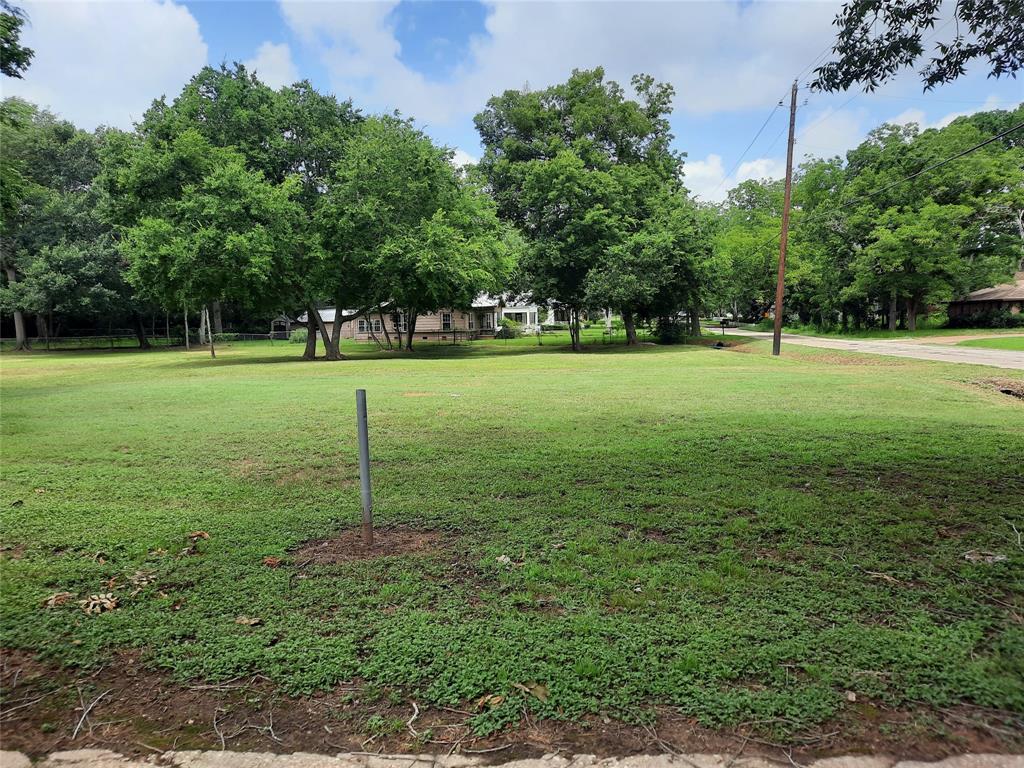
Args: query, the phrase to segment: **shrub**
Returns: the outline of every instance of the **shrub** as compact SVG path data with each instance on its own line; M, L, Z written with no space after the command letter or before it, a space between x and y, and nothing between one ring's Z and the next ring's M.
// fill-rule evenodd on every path
M685 334L684 325L678 318L672 317L663 317L657 319L655 327L654 336L656 343L661 344L676 344L682 339Z
M308 329L304 327L300 327L291 331L288 339L290 343L299 344L304 344L307 342L308 334Z
M499 323L499 327L495 334L495 338L518 338L522 336L522 325L508 318L502 318Z
M1024 327L1024 313L1014 314L1006 309L992 309L965 316L953 317L948 320L947 327L952 328L1011 328Z
M238 333L230 332L223 332L221 333L214 333L213 338L215 343L220 343L238 341L240 336Z

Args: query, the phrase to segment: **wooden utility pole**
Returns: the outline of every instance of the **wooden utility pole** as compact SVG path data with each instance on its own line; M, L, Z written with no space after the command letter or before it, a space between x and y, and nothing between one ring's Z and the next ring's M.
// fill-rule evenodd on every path
M792 175L795 123L798 85L795 80L792 86L789 125L784 200L776 292L773 343L772 354L777 357L780 353L783 312L785 266L788 238L792 183Z

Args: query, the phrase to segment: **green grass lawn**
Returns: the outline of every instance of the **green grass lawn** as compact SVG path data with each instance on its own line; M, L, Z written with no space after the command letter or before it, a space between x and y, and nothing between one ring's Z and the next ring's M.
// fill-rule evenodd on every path
M473 708L480 733L517 723L526 707L534 718L576 719L593 712L633 721L650 718L654 705L669 705L713 728L753 722L781 735L862 713L865 705L913 710L963 703L1024 712L1024 552L1013 529L1024 530L1024 409L1020 401L974 382L993 370L792 348L775 360L760 340L732 349L601 346L574 356L548 338L428 348L412 356L349 345L353 360L302 362L297 344L237 344L221 348L215 361L201 350L2 355L2 644L86 669L108 661L113 649L140 648L146 663L182 679L219 681L260 672L288 692L307 692L357 678L371 690L396 691L426 705ZM327 565L303 564L293 550L304 542L353 529L360 519L353 390L367 388L378 537L397 525L437 532L435 547L419 553ZM74 600L109 590L121 601L114 612L86 616ZM209 533L192 554L180 554L194 530ZM43 599L66 590L76 599L49 609ZM1000 562L968 561L967 552L997 553ZM236 623L238 616L261 618L255 627ZM263 565L265 556L284 559L279 569Z
M978 339L962 341L957 344L963 346L981 347L1017 351L1024 351L1024 335L1002 338Z

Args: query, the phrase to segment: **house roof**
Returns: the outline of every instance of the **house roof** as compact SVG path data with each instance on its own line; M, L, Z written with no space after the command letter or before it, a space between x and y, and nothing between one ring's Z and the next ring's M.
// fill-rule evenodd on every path
M319 309L320 316L324 323L332 323L335 321L337 309L333 307ZM296 319L296 323L308 323L308 316L307 312L302 312ZM354 309L343 309L341 314L346 315L358 312Z
M1016 272L1014 282L1002 284L972 292L957 301L962 302L1005 301L1024 301L1024 271Z
M494 297L486 293L481 293L472 301L472 308L486 308L499 306L501 299L497 297Z

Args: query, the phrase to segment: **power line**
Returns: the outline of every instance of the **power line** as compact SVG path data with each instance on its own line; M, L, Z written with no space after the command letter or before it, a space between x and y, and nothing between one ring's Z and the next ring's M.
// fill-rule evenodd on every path
M729 171L722 178L710 194L715 194L721 187L732 175L742 162L746 155L757 140L782 103L781 98L773 108L754 136L741 154L739 158Z
M875 196L894 187L911 180L925 173L943 166L951 162L974 152L1014 132L1024 128L1024 122L1022 122L973 146L958 153L919 170L912 174L873 191L864 194L850 201L846 205L852 204L858 200Z
M1003 138L1008 135L1024 128L1024 121L971 147L930 165L912 174L872 191L863 194L844 203L841 207L846 208L860 200L872 197L901 184L911 180L976 151ZM763 243L754 247L750 252L757 253L769 246L778 247L778 242L782 233L774 235Z

